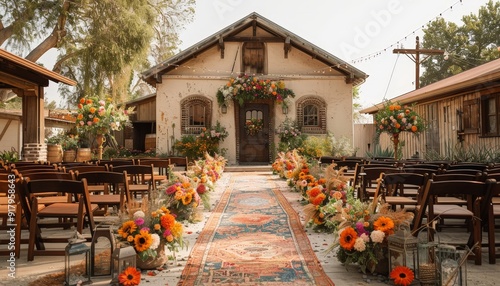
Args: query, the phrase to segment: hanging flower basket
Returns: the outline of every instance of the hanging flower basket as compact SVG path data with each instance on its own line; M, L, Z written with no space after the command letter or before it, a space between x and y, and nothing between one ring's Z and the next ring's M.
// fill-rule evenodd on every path
M260 79L256 76L242 75L235 78L231 78L228 82L217 91L217 99L220 106L234 100L242 105L246 102L250 102L259 99L270 99L275 101L280 104L288 97L296 97L292 90L285 88L285 82L281 80Z

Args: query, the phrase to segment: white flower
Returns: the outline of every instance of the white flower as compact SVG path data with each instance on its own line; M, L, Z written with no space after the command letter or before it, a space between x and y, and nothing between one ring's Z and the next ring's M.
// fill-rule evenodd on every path
M154 249L158 248L158 247L160 243L160 238L158 234L154 233L152 235L151 233L152 243L150 247L150 249Z
M375 230L371 233L370 237L372 241L376 243L382 243L385 237L385 233L379 230Z
M362 233L360 237L365 243L370 241L370 238L366 233Z
M365 250L366 249L366 245L364 240L362 239L364 238L359 237L355 240L354 249L357 251L361 252Z
M134 220L138 218L143 218L145 217L145 213L142 211L136 211L133 216Z

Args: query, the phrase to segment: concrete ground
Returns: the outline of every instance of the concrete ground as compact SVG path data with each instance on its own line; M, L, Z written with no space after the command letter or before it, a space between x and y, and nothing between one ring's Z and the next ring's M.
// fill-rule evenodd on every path
M311 245L315 252L325 271L337 286L364 285L390 285L386 277L361 273L355 265L347 268L339 263L333 253L325 253L325 250L329 247L333 240L332 234L316 233L310 229L306 229ZM27 262L27 256L26 245L22 246L21 257L15 261L15 276L10 273L8 267L9 263L6 256L0 256L0 285L15 285L24 286L40 277L50 274L64 272L64 258L55 256L36 256L34 261ZM176 285L198 235L201 231L210 215L209 211L203 210L203 221L192 224L185 224L185 238L189 243L189 247L175 254L177 261L168 261L166 269L159 271L154 271L148 274L143 272L141 285ZM481 286L500 285L497 276L500 271L500 260L497 265L488 264L488 255L484 248L483 253L483 265L477 266L471 261L467 261L467 279L468 285ZM284 181L275 176L270 182L281 190L298 213L302 213L302 207L299 194L291 192ZM244 176L252 173L246 172L225 172L217 184L216 191L211 194L212 207L218 203L218 199L229 183L231 176ZM442 241L466 242L467 234L459 229L454 230L445 230L439 234ZM92 278L93 285L109 285L109 279ZM63 235L60 230L46 230L43 234L58 235ZM5 230L0 236L6 236ZM1 250L6 246L0 246ZM25 238L26 233L22 233ZM270 172L263 172L269 174Z

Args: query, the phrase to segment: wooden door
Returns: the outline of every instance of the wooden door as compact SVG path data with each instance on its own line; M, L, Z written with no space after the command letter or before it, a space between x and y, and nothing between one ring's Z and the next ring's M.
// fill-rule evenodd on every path
M269 104L261 103L247 103L240 109L239 118L239 127L240 145L239 160L240 164L269 164L269 131L270 125Z

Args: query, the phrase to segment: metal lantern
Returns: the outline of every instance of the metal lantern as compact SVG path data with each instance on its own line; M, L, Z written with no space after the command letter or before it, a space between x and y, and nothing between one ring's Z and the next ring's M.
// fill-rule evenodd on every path
M437 263L436 250L439 243L439 239L436 234L435 230L431 228L425 228L419 232L417 237L418 241L417 247L418 251L418 278L422 286L432 286L436 285L437 278Z
M437 248L437 256L439 265L438 269L438 273L441 285L460 286L467 285L467 277L466 273L467 271L466 267L467 251L465 250L458 250L455 246L444 244L440 244Z
M92 239L91 248L91 276L111 276L111 257L115 247L115 241L113 233L111 227L107 228L97 227L94 232Z
M69 242L65 249L65 279L64 286L73 286L85 284L91 284L92 282L90 279L90 249L85 243L86 239L77 232L76 231L74 237L68 240ZM84 254L84 262L82 268L81 257ZM77 261L80 263L73 263Z
M111 285L117 285L119 284L118 280L118 276L128 267L136 267L136 252L133 246L129 246L123 247L116 248L113 252L112 258Z
M409 268L417 275L418 265L418 250L417 252L418 239L412 235L409 230L399 230L392 235L388 236L387 240L388 242L389 266L389 273L397 266L405 266Z

